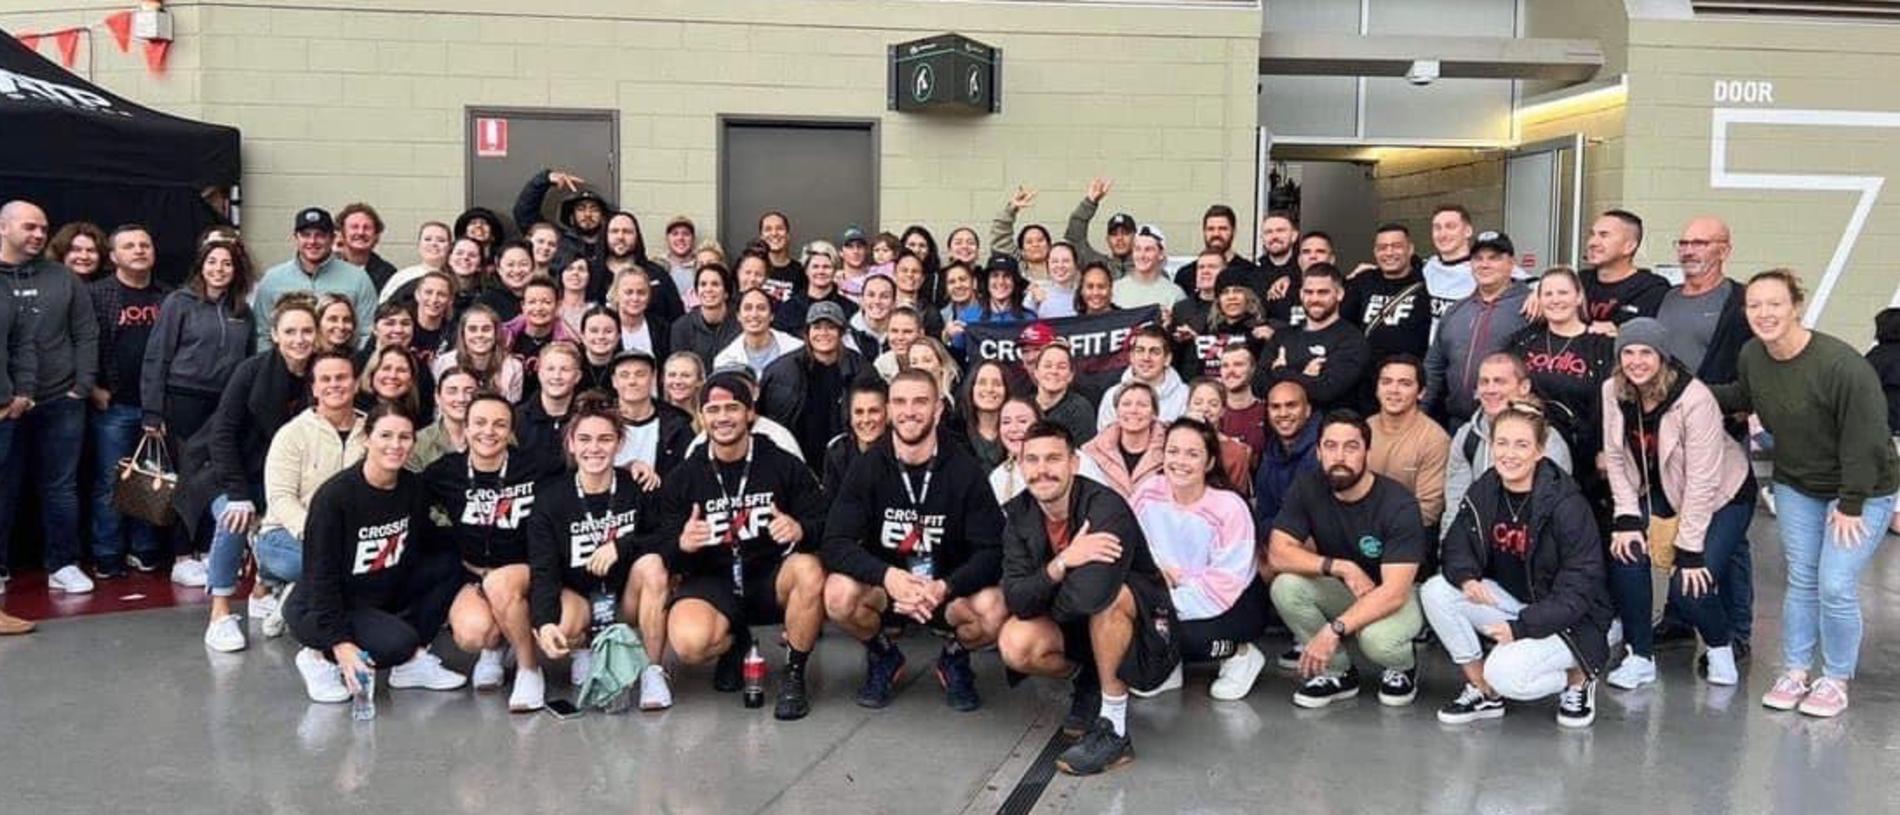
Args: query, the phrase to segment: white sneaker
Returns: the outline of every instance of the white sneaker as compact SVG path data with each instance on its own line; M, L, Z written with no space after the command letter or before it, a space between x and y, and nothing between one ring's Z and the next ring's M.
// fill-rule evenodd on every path
M1183 686L1183 673L1181 665L1178 663L1163 683L1151 690L1145 691L1130 687L1129 692L1139 698L1153 698L1168 692L1178 690Z
M283 586L270 596L270 603L265 614L259 621L261 632L268 638L280 637L288 628L283 614L295 584L291 583Z
M657 664L649 664L643 671L639 680L640 688L640 709L644 711L653 711L664 710L671 707L673 702L667 675L663 667Z
M510 712L517 713L532 712L545 706L545 684L541 669L518 669L509 701Z
M92 592L95 586L92 580L76 565L69 565L54 572L48 579L49 590L71 594L83 594Z
M593 656L591 648L584 648L573 652L570 659L570 681L573 686L580 687L592 670Z
M281 614L281 598L275 594L268 594L261 596L254 596L249 599L245 616L259 623L261 633L268 638L281 635L284 627ZM273 627L273 617L275 622Z
M422 688L431 690L446 691L458 689L466 683L467 678L444 667L439 657L428 651L420 651L410 660L393 668L390 672L388 683L392 689Z
M1657 678L1657 669L1652 659L1640 657L1629 652L1617 668L1609 673L1606 681L1613 687L1624 690L1631 690L1655 682Z
M473 687L478 691L499 689L505 681L504 649L483 649L472 671Z
M1234 655L1220 663L1218 675L1210 688L1211 698L1223 701L1234 701L1244 699L1250 692L1267 663L1263 654L1251 644L1242 644Z
M208 582L208 569L203 561L190 557L174 561L170 576L171 582L182 587L193 588L204 588Z
M216 651L230 653L244 650L247 645L241 617L234 614L228 614L212 620L208 626L204 635L204 641L207 646Z
M1608 630L1607 637L1609 650L1612 654L1622 651L1625 641L1623 625L1620 619L1615 619Z
M295 658L296 667L304 682L308 696L314 702L332 704L347 702L352 698L337 666L327 661L314 649L302 648Z
M1706 654L1707 664L1705 679L1712 685L1723 686L1732 686L1738 684L1739 676L1732 645L1716 648L1709 648Z

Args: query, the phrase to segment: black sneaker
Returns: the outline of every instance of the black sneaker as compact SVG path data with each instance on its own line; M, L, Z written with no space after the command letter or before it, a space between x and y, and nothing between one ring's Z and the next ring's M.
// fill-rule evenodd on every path
M1294 693L1293 702L1300 707L1316 709L1325 707L1329 704L1354 698L1358 695L1360 682L1357 670L1354 668L1339 676L1321 675L1308 680Z
M1459 696L1439 709L1437 715L1438 721L1448 724L1464 724L1478 720L1500 718L1504 716L1506 711L1504 700L1499 697L1487 696L1474 685L1467 683Z
M901 681L906 661L902 651L893 643L881 654L867 646L866 653L867 672L865 680L856 695L856 703L862 707L880 709L889 705L894 695L896 682Z
M971 712L981 707L981 699L977 691L974 672L971 665L969 651L959 648L953 653L947 650L941 655L936 668L937 677L945 690L946 705L959 712Z
M1382 674L1379 692L1379 700L1382 705L1393 707L1407 706L1413 703L1417 694L1417 669L1406 670L1386 669Z
M1596 684L1594 680L1587 680L1580 686L1568 686L1561 692L1556 719L1558 724L1565 727L1576 728L1588 727L1593 723L1596 714L1595 697Z
M749 630L742 628L732 634L732 645L719 658L715 666L713 684L715 691L723 693L732 693L740 691L743 686L743 662L751 646L751 639Z
M1131 741L1127 735L1116 735L1109 720L1104 717L1098 717L1093 725L1081 739L1065 750L1056 760L1056 767L1066 773L1079 776L1093 775L1131 763L1134 758Z
M788 664L784 672L774 711L774 718L783 721L800 720L809 714L810 708L806 685L805 669L804 665L794 665Z
M1692 645L1696 642L1697 635L1694 629L1689 625L1672 620L1666 619L1653 629L1653 649L1662 649Z
M1086 669L1073 681L1071 708L1064 720L1061 729L1064 735L1073 738L1081 737L1087 733L1099 717L1101 702L1101 690L1091 670ZM1086 680L1081 677L1088 676Z
M155 573L160 569L157 563L149 563L135 553L127 556L126 560L128 565L133 569L141 573Z
M1287 650L1281 653L1276 659L1276 665L1283 670L1298 670L1303 651L1302 646L1296 643Z
M96 580L113 580L125 578L128 574L123 567L119 568L108 568L95 565L91 570L92 577Z

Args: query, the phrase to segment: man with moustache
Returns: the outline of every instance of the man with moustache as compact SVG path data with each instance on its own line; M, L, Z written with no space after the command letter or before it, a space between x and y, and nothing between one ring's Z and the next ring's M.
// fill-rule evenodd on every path
M1385 706L1406 706L1415 699L1417 674L1413 642L1425 622L1413 586L1426 546L1416 499L1398 483L1372 472L1366 462L1372 434L1366 422L1352 411L1334 411L1322 420L1319 447L1320 472L1298 479L1269 536L1269 555L1276 574L1269 590L1274 607L1302 645L1299 669L1306 681L1293 697L1295 705L1313 709L1358 696L1360 680L1343 642L1350 636L1369 660L1382 670L1378 697Z
M823 553L829 575L825 588L826 614L833 623L866 645L867 676L856 698L861 707L882 708L891 702L905 665L905 655L885 633L886 624L910 620L947 636L934 670L950 707L965 713L981 706L969 654L993 644L1007 614L1000 587L1002 514L978 462L959 446L941 444L936 428L945 405L933 374L913 368L899 373L889 386L890 439L875 444L852 464L830 507Z

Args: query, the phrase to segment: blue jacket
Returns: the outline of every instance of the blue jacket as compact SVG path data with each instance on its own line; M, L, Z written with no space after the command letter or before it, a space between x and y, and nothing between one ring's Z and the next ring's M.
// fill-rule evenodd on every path
M1254 487L1256 527L1263 535L1273 527L1273 523L1294 480L1302 473L1319 470L1316 451L1319 434L1320 417L1316 414L1302 427L1289 447L1270 429L1260 465L1255 476Z

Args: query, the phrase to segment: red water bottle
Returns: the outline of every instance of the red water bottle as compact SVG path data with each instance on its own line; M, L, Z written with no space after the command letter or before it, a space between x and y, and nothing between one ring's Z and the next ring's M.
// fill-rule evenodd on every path
M742 665L744 704L745 708L761 708L764 703L764 683L766 672L766 664L754 643L744 659Z

